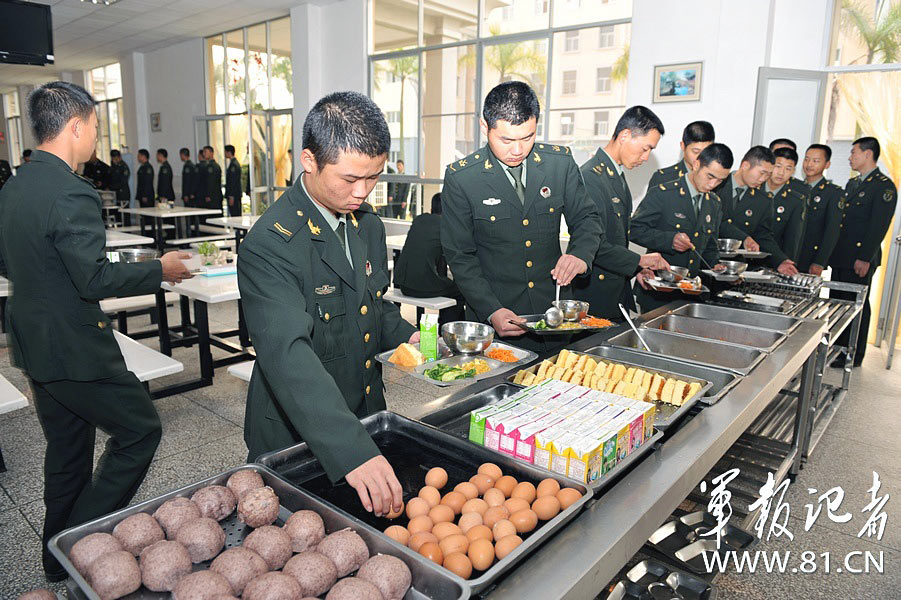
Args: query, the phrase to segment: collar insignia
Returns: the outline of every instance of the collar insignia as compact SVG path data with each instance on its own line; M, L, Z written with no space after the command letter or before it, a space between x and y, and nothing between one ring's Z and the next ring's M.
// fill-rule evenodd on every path
M606 169L608 176L612 177L616 174L615 173L611 168L607 167Z
M533 153L534 161L536 163L540 163L543 161L538 153Z
M349 216L351 220L352 224L355 228L359 228L359 226L354 214L353 213L349 213Z
M311 219L308 219L308 226L311 233L311 234L319 236L321 232L321 228L313 224Z
M489 170L493 168L493 164L491 163L490 159L486 159L485 163L484 164L484 168L487 170Z

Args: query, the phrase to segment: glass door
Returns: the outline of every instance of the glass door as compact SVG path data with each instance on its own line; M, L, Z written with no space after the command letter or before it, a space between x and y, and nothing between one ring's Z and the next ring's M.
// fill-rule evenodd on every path
M254 112L251 116L251 143L252 147L251 176L251 202L253 214L260 214L286 191L293 183L294 178L292 153L293 149L293 114L291 109Z

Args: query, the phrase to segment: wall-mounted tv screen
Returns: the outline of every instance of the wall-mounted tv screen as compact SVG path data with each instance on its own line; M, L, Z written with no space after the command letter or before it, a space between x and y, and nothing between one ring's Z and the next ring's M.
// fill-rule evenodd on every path
M18 0L0 0L0 62L7 63L41 65L49 64L54 62L52 34L51 6Z

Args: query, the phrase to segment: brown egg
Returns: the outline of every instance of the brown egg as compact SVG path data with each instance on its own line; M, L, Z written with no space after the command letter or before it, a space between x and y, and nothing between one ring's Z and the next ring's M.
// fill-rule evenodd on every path
M463 494L467 500L472 499L478 497L479 493L478 488L473 484L469 482L463 482L454 487L454 491L457 491Z
M537 498L532 505L532 510L537 515L538 519L545 521L552 519L560 512L560 502L555 496L551 495Z
M483 514L483 524L489 527L493 527L497 522L508 518L510 514L507 508L503 506L497 506L495 507L491 507Z
M449 506L454 512L456 514L460 514L463 506L468 499L461 493L456 491L452 491L445 495L439 504Z
M461 510L462 515L471 512L476 512L483 514L487 511L489 507L486 501L480 498L474 498L465 502Z
M467 579L471 576L473 568L471 561L464 553L453 553L445 557L443 565L445 568L462 578Z
M437 488L430 486L425 486L418 492L418 497L424 500L428 503L429 509L439 504L441 499L441 495Z
M535 500L537 494L535 486L529 482L521 482L516 486L511 494L511 498L522 498L530 504Z
M531 503L522 498L511 498L504 502L504 507L506 507L510 514L512 514L521 510L530 509Z
M488 476L483 474L478 474L470 478L469 482L476 486L478 491L479 495L483 495L487 490L492 488L495 480Z
M489 541L493 541L492 529L483 524L484 525L476 525L470 528L465 534L470 541L470 543L478 539L486 539Z
M560 485L555 479L547 478L542 480L537 487L537 498L550 495L555 495L560 489Z
M495 551L494 547L490 541L483 539L474 541L470 545L467 554L474 568L481 571L487 570L493 563L495 555Z
M568 507L581 498L582 494L576 488L564 488L556 493L556 497L560 502L561 510L566 510Z
M493 463L483 463L478 469L478 473L486 475L495 481L501 478L503 474L499 466Z
M528 509L512 513L509 519L514 525L516 527L517 533L527 533L533 530L537 526L538 518L537 514L530 509Z
M497 558L500 560L504 558L524 541L517 535L511 535L497 541L495 548Z
M450 535L461 534L463 533L462 529L457 525L451 522L439 522L434 524L431 532L436 536L439 542Z
M496 480L495 487L500 490L504 493L505 498L509 498L511 495L518 482L513 476L505 475Z
M407 528L412 535L421 532L430 532L434 523L428 515L420 515L415 517L409 521Z
M472 527L483 524L483 518L481 514L477 512L472 512L461 515L458 524L463 533L467 533Z
M503 492L496 488L492 488L483 493L483 498L489 506L498 506L503 505L506 499Z
M470 541L465 535L460 534L456 534L447 537L439 542L439 546L445 556L458 552L466 554Z
M439 490L443 488L447 484L448 478L447 472L443 468L435 467L428 471L425 477L425 483L427 486L431 486Z
M428 515L434 523L445 522L453 522L455 514L454 510L450 507L446 505L441 505L439 504L430 509Z
M391 525L384 532L387 536L401 544L406 546L410 539L410 532L404 527L397 525Z
M406 514L409 520L419 516L428 514L430 507L427 501L421 498L413 498L406 504Z
M497 521L492 528L492 532L494 540L499 540L505 537L516 534L516 527L511 521L507 520Z
M408 545L412 550L418 552L422 545L431 542L437 544L438 540L436 536L429 532L419 532L411 535Z
M424 557L440 565L443 563L443 554L438 544L431 542L427 542L420 547L418 551Z
M405 512L405 508L402 502L401 508L397 511L390 509L388 514L385 517L392 520L395 519Z

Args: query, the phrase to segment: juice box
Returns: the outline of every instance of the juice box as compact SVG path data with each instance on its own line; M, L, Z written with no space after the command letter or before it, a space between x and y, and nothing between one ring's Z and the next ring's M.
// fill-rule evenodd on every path
M628 406L642 412L644 416L644 436L643 440L647 441L653 436L656 411L656 404L630 399L630 403Z
M485 431L485 426L487 417L509 408L516 404L515 400L509 399L471 411L470 417L469 440L480 445L484 445Z
M420 320L420 351L428 362L438 359L438 321L439 315L435 314L424 314Z
M563 435L554 440L551 444L550 470L563 475L567 474L570 445L575 442L576 436L572 434L564 433Z
M626 408L624 411L629 420L630 434L630 452L638 448L644 442L644 414L640 411L634 408Z
M627 416L621 415L613 420L610 425L613 431L615 431L617 437L616 444L616 448L617 454L616 458L617 464L626 458L631 451L630 428L630 423Z
M515 457L517 446L521 438L521 434L520 429L541 419L547 415L547 412L540 409L534 409L517 418L510 420L505 420L502 425L503 429L499 444L499 452ZM528 456L531 458L531 451Z
M556 424L542 431L536 432L533 442L534 448L533 464L540 467L551 470L551 457L555 448L554 443L557 438L563 435L565 421L561 421Z
M514 457L529 463L534 463L536 454L536 450L535 441L537 434L544 431L560 422L559 418L552 414L549 414L542 418L519 428Z
M601 474L603 455L603 442L593 435L586 435L575 440L569 447L569 457L567 471L567 475L586 484L599 478Z
M601 476L605 475L611 471L617 464L617 438L618 440L617 430L613 427L609 425L601 429L598 434L598 438L602 443L602 457Z
M498 428L505 419L512 418L529 411L533 408L517 402L503 410L489 415L485 418L484 442L484 446L495 451L499 451L499 444L502 431L498 431Z

